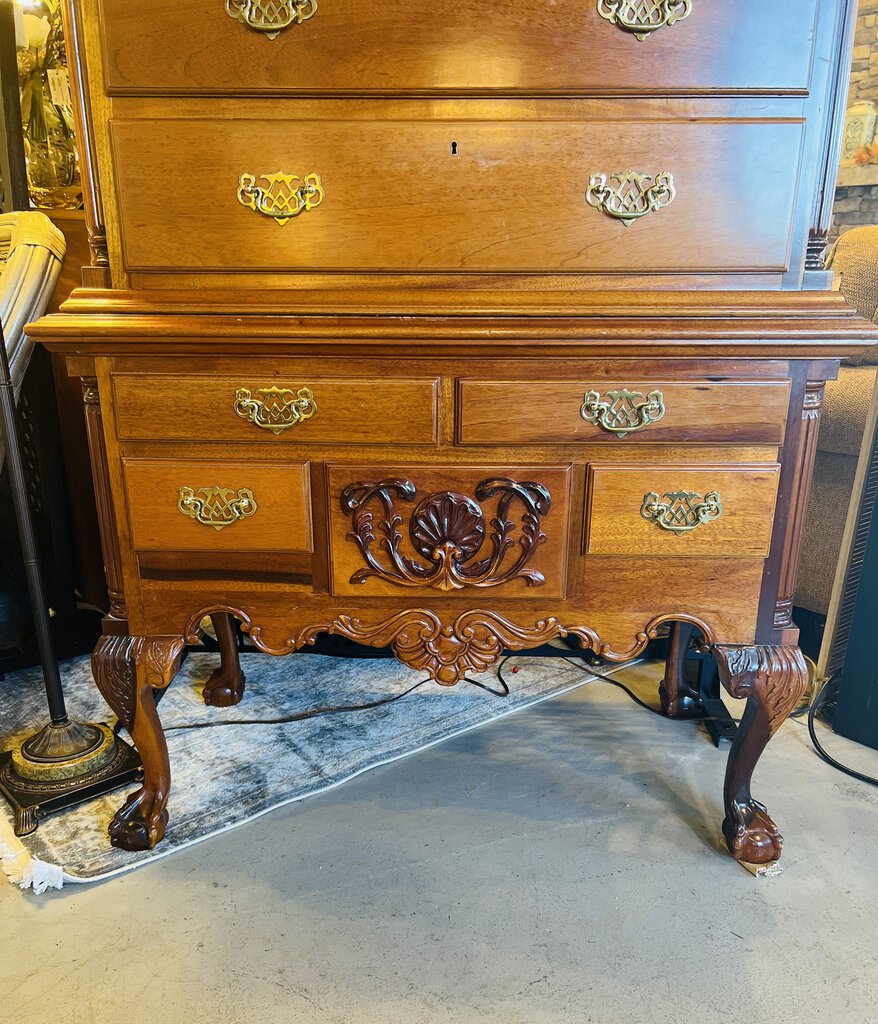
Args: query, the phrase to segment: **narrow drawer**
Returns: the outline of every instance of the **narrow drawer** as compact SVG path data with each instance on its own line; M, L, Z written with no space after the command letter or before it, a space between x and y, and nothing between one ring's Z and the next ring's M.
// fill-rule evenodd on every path
M129 521L135 550L307 552L313 550L308 464L181 460L125 460L123 466Z
M107 81L110 92L387 94L397 92L512 92L581 93L686 91L800 91L807 88L817 0L770 0L735 4L731 13L728 0L694 0L689 13L674 24L655 28L643 42L619 25L622 19L646 32L664 19L663 6L680 16L682 3L619 3L620 15L612 21L613 4L602 0L527 0L492 4L489 14L481 3L435 0L429 3L365 3L361 0L298 0L302 21L291 24L292 0L210 0L151 0L147 11L128 0L102 0L96 19L103 29ZM277 31L274 37L247 25L247 8L252 22Z
M122 440L216 440L270 442L366 444L370 443L429 444L436 441L438 379L348 379L313 377L279 377L250 367L233 376L173 376L116 373L113 377L114 400L118 434Z
M665 442L703 444L783 444L790 393L790 381L717 383L706 381L672 382L650 381L579 382L557 381L515 382L463 380L458 385L459 406L458 437L461 444L607 443L628 444Z
M601 555L752 557L768 556L779 474L778 464L738 466L664 466L590 467L587 482L586 554Z
M291 271L639 273L779 273L787 268L802 132L802 121L297 121L192 118L112 121L124 262L131 271L277 273Z
M393 596L428 602L456 596L490 603L491 595L540 599L565 596L571 473L570 466L523 466L500 469L494 466L388 465L333 465L328 466L328 509L333 594L345 596Z

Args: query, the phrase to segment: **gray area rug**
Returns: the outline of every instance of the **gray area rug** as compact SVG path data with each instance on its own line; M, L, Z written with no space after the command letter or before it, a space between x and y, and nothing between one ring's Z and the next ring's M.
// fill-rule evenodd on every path
M400 700L371 710L328 715L281 725L243 725L167 732L172 774L168 833L156 850L134 854L110 847L106 827L126 794L122 790L45 819L34 834L22 840L34 863L57 866L48 884L95 881L135 868L250 820L275 808L326 790L364 772L577 687L593 679L584 669L554 658L517 658L503 671L512 691L508 697L497 697L467 683L447 690L430 681ZM217 655L194 651L159 704L164 727L236 719L278 718L316 707L366 703L402 692L419 678L394 660L352 660L307 654L278 659L256 653L241 656L248 684L243 702L232 709L206 708L200 691L217 662ZM31 670L0 679L0 749L7 749L46 723L46 708L41 671ZM81 720L115 721L92 681L89 658L78 659L61 664L69 714ZM497 687L496 672L478 677L481 682ZM12 822L7 804L0 797L0 815Z

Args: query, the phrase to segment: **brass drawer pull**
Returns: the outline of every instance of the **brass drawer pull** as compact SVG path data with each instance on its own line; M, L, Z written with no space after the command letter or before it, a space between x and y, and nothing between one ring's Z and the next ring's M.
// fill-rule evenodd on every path
M639 41L643 41L653 32L665 26L670 26L687 18L691 11L692 0L597 0L597 11L600 17L626 31L633 34Z
M228 15L248 27L263 34L269 39L274 39L283 30L294 24L300 24L317 13L317 0L226 0L225 7Z
M316 173L309 173L302 179L295 175L280 172L258 176L247 172L240 174L237 193L239 204L273 219L280 225L284 225L291 219L320 205L325 195L320 176ZM257 184L257 180L264 182L264 186Z
M716 491L707 493L702 500L700 493L680 491L678 492L667 492L663 495L664 501L660 501L658 493L650 492L644 496L641 512L643 518L653 522L662 529L680 536L719 518L723 513L723 506L719 495Z
M653 390L644 398L642 392L622 388L617 390L608 390L602 399L599 391L593 390L586 393L580 412L583 419L592 424L600 427L621 439L629 433L643 428L661 419L665 413L664 397L661 391Z
M251 489L241 487L237 492L233 489L216 486L196 488L185 486L179 489L178 508L182 514L218 531L243 519L252 516L259 509Z
M311 390L304 387L295 392L291 389L272 386L256 389L240 388L236 391L234 409L237 416L277 435L301 422L314 416L317 411L316 401Z
M587 203L608 216L619 220L627 227L650 212L659 210L670 205L677 198L672 173L663 170L652 176L631 170L626 172L615 172L609 175L600 171L592 175L585 196Z

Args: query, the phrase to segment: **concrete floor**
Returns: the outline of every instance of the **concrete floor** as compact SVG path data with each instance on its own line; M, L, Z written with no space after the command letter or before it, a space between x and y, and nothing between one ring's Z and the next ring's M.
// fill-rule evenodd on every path
M115 880L37 897L0 885L0 1020L14 1024L151 1022L197 1024L373 1024L561 1024L666 1024L677 1021L878 1024L878 791L833 771L811 754L805 728L790 722L772 742L757 772L755 794L769 804L787 839L781 877L754 878L719 849L720 797L724 760L694 724L664 721L637 708L616 690L598 683L361 777L330 793L275 812L258 821ZM876 774L878 754L829 735L836 754ZM638 683L654 693L659 669L644 665L635 672Z

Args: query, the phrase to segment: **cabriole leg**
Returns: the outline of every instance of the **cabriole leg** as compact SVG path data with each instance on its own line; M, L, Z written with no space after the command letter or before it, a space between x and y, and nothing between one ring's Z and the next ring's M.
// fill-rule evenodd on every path
M238 704L243 697L245 685L245 676L241 668L237 646L234 619L229 613L213 613L211 619L219 646L221 662L219 667L212 673L203 690L203 700L206 705L221 707L230 707Z
M665 674L659 688L660 701L664 713L670 717L680 718L699 717L705 712L700 694L684 681L684 666L695 626L687 622L676 622L672 624L665 670Z
M717 645L714 650L722 683L733 697L747 699L745 711L731 748L727 766L724 790L725 817L723 831L728 847L736 859L751 863L766 863L780 858L783 840L764 806L752 798L750 787L753 770L768 741L799 702L808 684L807 666L798 646L759 646L737 647Z
M133 793L116 814L108 830L112 845L128 850L145 850L153 847L163 838L168 819L165 808L170 788L170 768L166 743L156 708L154 690L167 687L178 670L184 646L183 637L104 636L98 642L92 658L93 674L100 691L129 733L143 763L143 782L141 788Z

